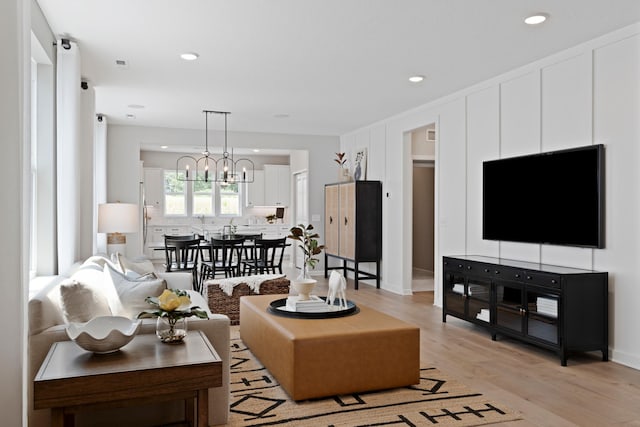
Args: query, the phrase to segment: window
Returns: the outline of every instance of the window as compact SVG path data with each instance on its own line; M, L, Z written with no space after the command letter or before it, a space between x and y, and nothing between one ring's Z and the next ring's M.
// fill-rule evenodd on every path
M187 215L186 196L186 191L185 181L179 180L184 178L184 172L179 172L168 170L164 170L164 214L168 216L175 215Z
M219 184L217 185L219 197L219 207L220 205L219 214L221 216L241 216L239 184L235 183L236 184Z
M210 216L214 216L214 205L213 188L211 182L197 181L193 182L192 203L192 215L194 216L199 215Z

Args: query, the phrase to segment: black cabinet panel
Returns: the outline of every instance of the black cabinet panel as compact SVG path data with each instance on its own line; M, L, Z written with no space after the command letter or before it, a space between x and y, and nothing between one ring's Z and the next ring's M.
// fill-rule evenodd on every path
M608 273L557 266L471 255L470 256L443 257L443 321L450 315L485 326L495 338L499 333L556 351L564 366L570 352L585 351L601 351L603 360L608 360Z

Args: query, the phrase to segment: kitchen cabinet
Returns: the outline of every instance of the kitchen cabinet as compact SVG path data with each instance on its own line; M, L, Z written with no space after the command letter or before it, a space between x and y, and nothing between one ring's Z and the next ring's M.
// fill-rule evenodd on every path
M245 184L245 207L250 208L258 206L265 206L265 184L264 171L260 170L254 170L254 182Z
M290 169L289 165L264 165L264 206L281 206L285 207L289 205L290 201L291 182Z
M163 169L159 168L144 168L144 178L145 200L145 205L149 207L157 208L157 212L162 212L164 196L164 182Z
M359 280L365 279L375 279L378 289L380 285L380 263L382 252L382 187L380 181L357 181L353 182L325 185L325 277L328 277L328 270L337 269L343 270L343 275L347 277L347 269L354 272L355 289L358 289ZM361 270L359 265L363 262L376 262L376 273L372 274ZM342 259L342 266L329 266L329 257ZM353 262L353 268L348 267L347 262Z

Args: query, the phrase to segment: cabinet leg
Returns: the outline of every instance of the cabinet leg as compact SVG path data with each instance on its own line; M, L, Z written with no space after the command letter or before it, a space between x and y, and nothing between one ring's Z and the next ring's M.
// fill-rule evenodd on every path
M328 257L326 253L325 252L324 259L324 278L327 279L328 277Z
M379 289L380 289L380 261L376 261L376 288Z
M565 351L563 350L560 355L561 357L561 366L567 366L567 355Z
M343 260L343 275L346 280L347 277L347 261L345 260ZM356 288L357 290L357 287Z
M608 348L603 348L602 351L602 361L606 361L605 362L609 360L608 357Z
M357 261L355 261L354 264L354 274L355 290L358 290L359 282L359 265Z

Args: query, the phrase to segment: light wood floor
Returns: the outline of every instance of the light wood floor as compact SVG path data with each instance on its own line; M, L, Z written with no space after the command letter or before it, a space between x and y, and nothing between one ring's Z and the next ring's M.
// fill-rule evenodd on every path
M358 304L365 305L419 326L421 330L421 364L435 366L476 391L480 392L522 414L524 420L500 425L523 427L530 426L640 426L640 371L612 362L602 362L600 353L571 356L566 367L562 367L558 358L554 353L499 336L497 341L492 341L486 330L450 316L443 324L441 309L433 305L433 292L418 292L411 296L401 296L361 283L358 291L353 290L353 281L348 280L347 298ZM313 276L319 280L316 294L326 296L326 280L321 276ZM295 277L293 272L288 277Z

